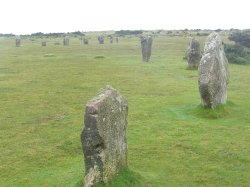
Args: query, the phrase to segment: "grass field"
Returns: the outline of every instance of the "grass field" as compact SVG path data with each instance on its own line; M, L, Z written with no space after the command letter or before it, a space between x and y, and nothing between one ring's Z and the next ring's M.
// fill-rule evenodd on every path
M83 126L83 114L86 102L95 96L99 90L108 84L119 90L128 100L129 104L128 127L127 135L129 148L128 157L129 169L141 176L144 186L226 186L250 186L250 180L250 77L250 66L230 65L230 81L228 89L228 104L214 111L199 108L200 99L198 89L197 70L186 70L186 63L183 58L187 46L188 38L161 36L154 38L152 57L153 63L145 63L141 62L140 45L138 38L120 38L119 43L99 45L93 35L88 46L82 44L78 38L70 38L70 46L54 45L55 41L62 43L62 39L47 39L47 47L41 47L41 39L30 40L23 38L21 47L15 47L15 39L0 38L0 176L0 187L15 186L79 186L84 174L84 167L83 156L80 141L80 136ZM204 43L204 37L196 38Z

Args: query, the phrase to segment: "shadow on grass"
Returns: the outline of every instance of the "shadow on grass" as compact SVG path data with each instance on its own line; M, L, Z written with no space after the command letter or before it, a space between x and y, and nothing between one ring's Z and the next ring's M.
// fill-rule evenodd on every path
M198 71L198 67L186 67L186 70L193 71Z
M102 56L95 56L94 59L104 59L106 57Z
M139 174L134 172L127 168L123 168L120 173L111 180L108 184L100 183L93 186L94 187L144 187L145 185L143 179ZM83 184L82 180L81 180L77 182L74 187L82 187L83 185Z

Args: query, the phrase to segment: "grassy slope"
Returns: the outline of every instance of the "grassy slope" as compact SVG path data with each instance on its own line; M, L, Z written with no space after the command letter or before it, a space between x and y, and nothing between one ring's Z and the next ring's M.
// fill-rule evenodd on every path
M188 39L180 37L159 37L154 39L152 59L154 63L150 64L142 63L140 53L138 38L123 38L116 44L98 45L96 39L92 38L89 46L81 45L80 40L73 38L70 46L54 45L55 41L63 41L59 39L49 40L47 47L40 47L40 41L23 40L20 48L14 47L14 40L0 38L0 153L0 176L1 186L73 186L78 184L84 173L83 159L80 142L80 135L83 124L83 112L85 103L108 83L120 91L129 100L129 123L128 130L129 156L129 165L130 169L137 172L145 179L144 183L151 186L246 186L250 183L249 146L250 138L249 134L250 126L250 92L249 81L250 66L244 66L230 65L231 77L228 92L228 98L230 102L226 107L226 116L216 119L207 118L196 114L197 107L200 103L197 82L197 71L185 70L186 65L182 58L186 49ZM45 54L55 54L47 58ZM101 55L105 58L94 58ZM203 41L205 38L197 38Z

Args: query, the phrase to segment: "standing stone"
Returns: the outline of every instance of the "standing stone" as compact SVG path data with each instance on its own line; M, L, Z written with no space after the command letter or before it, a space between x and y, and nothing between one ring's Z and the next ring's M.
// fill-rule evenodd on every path
M65 36L63 40L63 44L64 46L68 46L69 44L69 37L67 36Z
M104 37L102 36L98 36L99 45L100 44L104 44Z
M201 60L198 68L199 76L199 80L198 80L202 106L210 108L215 108L221 104L225 104L227 99L227 87L229 80L229 73L228 62L226 56L224 52L224 48L221 39L217 33L213 32L208 37L206 41L204 50L204 54Z
M89 39L85 38L84 37L83 42L85 45L88 45L88 40Z
M21 43L21 39L22 38L18 37L16 39L16 47L20 47Z
M149 62L151 54L152 42L152 37L150 36L146 37L142 36L140 37L141 41L141 49L142 53L143 61L148 62Z
M113 36L110 36L109 38L110 40L111 45L113 42Z
M201 58L200 45L199 41L193 38L190 38L188 47L186 56L188 61L188 68L191 69L197 69L199 65L199 63Z
M116 43L120 42L119 41L119 38L117 36L116 38Z
M127 126L128 104L126 99L116 90L110 86L106 86L106 87L99 95L88 102L86 106L84 120L85 127L84 128L81 135L81 141L83 149L85 165L85 171L84 186L89 187L97 183L102 182L106 183L111 180L113 176L117 175L120 169L127 166L127 147L126 130Z
M47 44L44 40L42 43L42 46L46 46Z

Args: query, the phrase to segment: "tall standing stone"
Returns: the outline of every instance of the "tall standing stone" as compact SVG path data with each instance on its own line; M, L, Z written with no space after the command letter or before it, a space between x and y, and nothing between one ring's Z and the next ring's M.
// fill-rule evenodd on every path
M204 50L204 54L201 60L198 68L199 76L199 80L198 80L202 106L210 108L215 108L221 104L225 104L227 100L227 87L229 80L229 73L228 62L226 56L224 52L224 48L221 39L217 33L213 32L208 37L206 41Z
M16 37L16 47L20 47L21 45L21 38L20 37Z
M104 36L98 36L99 45L100 44L104 44Z
M65 36L63 40L63 44L64 46L68 46L69 44L69 37L67 36Z
M197 69L199 65L199 63L201 58L200 45L199 41L193 38L190 38L188 47L186 56L188 61L188 68L191 69Z
M44 46L48 45L47 44L44 40L41 45Z
M152 37L150 36L144 37L146 36L142 36L140 37L141 41L141 49L142 53L143 61L148 62L149 62L151 55L152 41Z
M120 42L119 41L119 38L117 36L116 38L116 43Z
M111 180L113 176L117 175L120 169L127 166L127 146L126 131L127 125L128 105L127 101L118 91L108 85L99 95L88 102L86 106L84 118L84 122L85 126L82 132L81 136L81 140L83 149L85 165L85 169L84 186L89 187L97 183L102 182L106 183Z
M83 41L84 44L87 45L88 45L89 41L88 43L88 38L84 38Z

